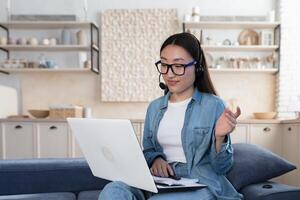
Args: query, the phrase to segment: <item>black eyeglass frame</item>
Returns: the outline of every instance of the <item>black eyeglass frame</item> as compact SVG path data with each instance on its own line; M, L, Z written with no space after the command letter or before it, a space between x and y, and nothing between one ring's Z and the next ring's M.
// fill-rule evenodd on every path
M189 67L194 65L197 64L197 61L194 60L186 64L170 64L162 63L160 59L159 61L156 62L155 65L159 73L164 75L168 73L169 69L171 68L172 73L178 76L181 76L185 74L185 71L186 67ZM179 66L185 67L184 68L184 70L182 74L178 74L174 72L173 67L174 65ZM163 64L167 66L167 69L165 73L163 73L159 70L159 66L157 65L162 64Z

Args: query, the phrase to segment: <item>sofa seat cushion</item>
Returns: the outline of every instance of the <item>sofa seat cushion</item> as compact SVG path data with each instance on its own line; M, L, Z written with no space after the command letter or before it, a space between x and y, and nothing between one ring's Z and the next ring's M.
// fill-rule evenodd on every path
M102 191L100 190L95 190L91 191L83 191L78 194L78 198L76 199L81 200L98 200L100 192Z
M76 200L76 197L74 193L66 192L58 192L56 193L44 193L30 194L12 195L8 195L0 196L0 200Z
M81 191L102 189L108 181L95 177L92 173L85 159L81 158L64 158L60 159L33 159L11 160L0 160L0 195L25 194L60 192L73 192L77 194Z
M296 187L268 181L268 182L259 183L246 186L239 191L241 193L244 195L245 200L299 200L300 198L300 188Z

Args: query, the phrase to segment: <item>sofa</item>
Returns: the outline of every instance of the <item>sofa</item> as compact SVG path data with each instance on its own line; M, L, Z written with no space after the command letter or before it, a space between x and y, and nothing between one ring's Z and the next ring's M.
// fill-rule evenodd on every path
M0 160L0 200L16 199L23 200L55 200L96 200L101 190L109 181L94 177L87 163L84 158L54 158L50 159L32 159L10 160ZM300 200L300 188L277 183L269 181L269 179L295 169L294 165L274 154L257 146L248 144L234 144L234 164L231 170L227 175L227 177L238 191L244 195L245 200ZM258 172L263 169L265 173ZM272 156L272 160L268 157Z

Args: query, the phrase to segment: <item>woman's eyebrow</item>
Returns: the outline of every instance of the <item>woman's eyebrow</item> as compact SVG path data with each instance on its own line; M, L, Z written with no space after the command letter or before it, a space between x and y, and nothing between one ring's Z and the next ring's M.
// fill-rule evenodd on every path
M173 61L185 61L185 59L181 58L177 58L173 59ZM165 61L169 60L166 58L161 56L162 61L163 60L167 60Z
M185 59L181 58L177 58L173 59L173 61L185 61Z

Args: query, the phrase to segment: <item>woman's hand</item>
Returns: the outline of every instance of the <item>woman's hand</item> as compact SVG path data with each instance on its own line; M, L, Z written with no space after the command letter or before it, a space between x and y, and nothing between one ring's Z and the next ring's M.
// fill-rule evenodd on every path
M152 175L162 177L169 177L169 175L174 175L173 171L170 165L163 159L159 157L155 159L150 170L152 174Z
M227 134L231 133L235 128L237 123L236 119L240 116L241 112L240 107L237 107L237 109L236 113L231 112L227 107L219 118L216 124L215 129L215 133L216 139L221 138L225 139L224 138Z

